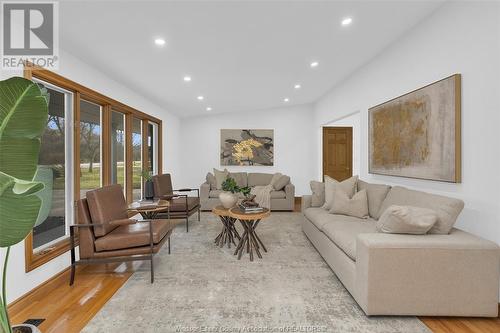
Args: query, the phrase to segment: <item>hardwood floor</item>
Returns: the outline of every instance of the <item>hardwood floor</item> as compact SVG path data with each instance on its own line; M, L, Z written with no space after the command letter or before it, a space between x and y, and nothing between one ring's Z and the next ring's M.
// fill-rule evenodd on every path
M419 317L419 319L425 323L434 333L496 333L500 332L500 317L494 318L479 318L447 317Z
M43 333L66 333L79 332L125 282L141 262L131 263L83 266L78 267L75 283L71 288L69 284L69 269L20 300L9 306L9 311L12 323L17 324L29 319L45 318L45 320L39 327Z

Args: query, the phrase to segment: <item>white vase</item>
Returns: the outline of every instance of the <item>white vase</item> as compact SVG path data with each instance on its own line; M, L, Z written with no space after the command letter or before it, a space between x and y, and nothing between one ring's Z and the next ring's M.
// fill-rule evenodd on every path
M12 326L14 332L16 332L16 330L14 330L16 327L20 328L22 327L26 328L31 329L31 333L41 333L41 332L36 326L28 324L19 324L21 325L16 325Z
M222 192L219 194L219 198L224 208L229 209L235 206L237 202L238 199L236 195L230 192Z

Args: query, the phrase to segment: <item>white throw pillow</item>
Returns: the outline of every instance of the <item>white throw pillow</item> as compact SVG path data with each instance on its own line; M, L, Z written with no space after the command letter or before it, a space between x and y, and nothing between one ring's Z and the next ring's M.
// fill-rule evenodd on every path
M407 234L426 234L434 225L437 222L438 218L437 212L431 209L409 206L404 206L392 205L386 209L376 224L377 231L386 233Z
M324 209L329 210L331 209L334 200L334 196L337 188L340 188L350 199L356 191L356 187L358 176L354 176L341 182L339 182L329 176L325 176L325 202L323 206Z
M338 189L335 191L333 203L330 213L335 214L339 214L351 216L361 218L366 218L368 215L368 203L367 194L366 190L362 190L358 192L351 198L343 191Z
M216 182L216 189L220 190L221 188L222 190L222 184L227 178L229 174L228 170L226 169L225 169L222 171L218 170L214 168L215 169L213 169Z

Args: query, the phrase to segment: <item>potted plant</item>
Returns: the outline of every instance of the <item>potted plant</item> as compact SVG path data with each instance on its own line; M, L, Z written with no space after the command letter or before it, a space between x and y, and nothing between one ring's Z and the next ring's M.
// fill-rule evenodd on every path
M152 175L151 171L147 170L143 170L142 172L142 176L145 182L143 183L145 184L144 189L144 196L146 200L153 200L154 196L154 189L152 179Z
M244 187L242 188L238 186L234 178L228 177L222 184L222 189L224 192L219 193L219 198L224 208L228 209L233 207L237 204L238 198L237 193L242 193L246 197L250 192L250 187Z
M8 261L11 247L25 239L35 224L43 204L41 192L44 188L43 182L34 180L37 169L40 145L40 139L47 123L48 115L48 92L31 81L17 76L0 82L0 146L0 247L4 255L2 285L2 292L0 298L0 332L4 333L23 332L40 332L36 326L24 324L12 327L9 318L7 310L6 287L6 277Z

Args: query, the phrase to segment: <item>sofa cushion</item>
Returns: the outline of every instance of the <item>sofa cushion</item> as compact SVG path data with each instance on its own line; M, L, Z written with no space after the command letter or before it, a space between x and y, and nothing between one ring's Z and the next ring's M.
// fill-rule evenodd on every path
M219 198L219 194L223 192L222 190L211 190L209 193L209 198Z
M313 207L320 207L324 205L325 201L325 184L321 182L316 181L312 181L310 182L311 192L312 190L311 205Z
M249 187L269 185L274 174L262 173L248 173L248 185Z
M350 199L355 193L358 176L354 176L341 182L339 182L329 176L325 176L325 203L323 206L323 208L328 210L332 208L334 197L335 191L339 188L345 192Z
M225 169L222 171L218 170L214 168L213 170L216 181L216 189L222 189L222 184L227 178L229 174L228 170L226 169Z
M96 251L107 251L135 247L146 246L150 244L149 223L147 222L137 222L139 223L124 225L120 226L104 236L99 238L95 242ZM174 223L168 220L163 220L159 219L157 220L153 220L152 225L153 240L154 244L158 243L174 228Z
M289 176L280 174L281 175L274 183L273 181L273 186L276 191L281 191L286 185L290 183L290 178Z
M386 233L409 234L420 234L422 235L427 233L437 221L437 215L435 211L431 209L408 206L402 206L392 205L386 209L376 224L377 231Z
M174 198L174 199L170 201L170 212L182 212L189 211L190 211L196 208L200 203L200 199L197 197L182 197L178 198ZM187 205L186 207L186 203L187 201Z
M246 187L247 185L247 173L245 172L240 172L234 173L230 172L228 177L230 177L234 179L239 187Z
M342 215L332 214L320 207L309 207L303 212L306 218L310 220L319 230L322 230L323 226L328 223L339 220L344 221L360 221L361 219L354 217Z
M350 199L344 191L337 190L334 195L334 199L330 213L335 214L340 214L360 218L364 218L368 217L368 201L367 197L366 190L359 191Z
M271 199L284 199L286 198L286 194L285 191L281 190L279 191L271 191L270 194Z
M396 186L391 189L383 202L380 210L380 214L383 214L387 208L393 205L406 206L412 206L431 209L437 212L438 219L435 225L430 229L429 233L434 234L448 234L452 228L464 206L464 201L457 199L428 193L420 191L412 190L402 187Z
M213 190L215 190L217 187L216 179L214 175L212 173L208 172L206 176L206 182L210 185L210 189Z
M388 193L392 186L381 184L372 184L358 179L357 187L357 191L366 190L368 199L368 203L369 213L370 217L377 219L381 216L378 214L383 201L386 197Z
M356 247L357 235L365 233L375 233L376 231L375 221L372 219L360 219L352 217L340 215L334 215L330 214L333 218L323 225L322 231L350 258L356 262Z
M283 191L271 191L270 193L271 199L282 199L286 198L286 194L285 191L281 190ZM219 194L224 191L221 190L213 190L209 192L209 198L219 198ZM245 197L240 193L237 193L237 196L241 198Z

